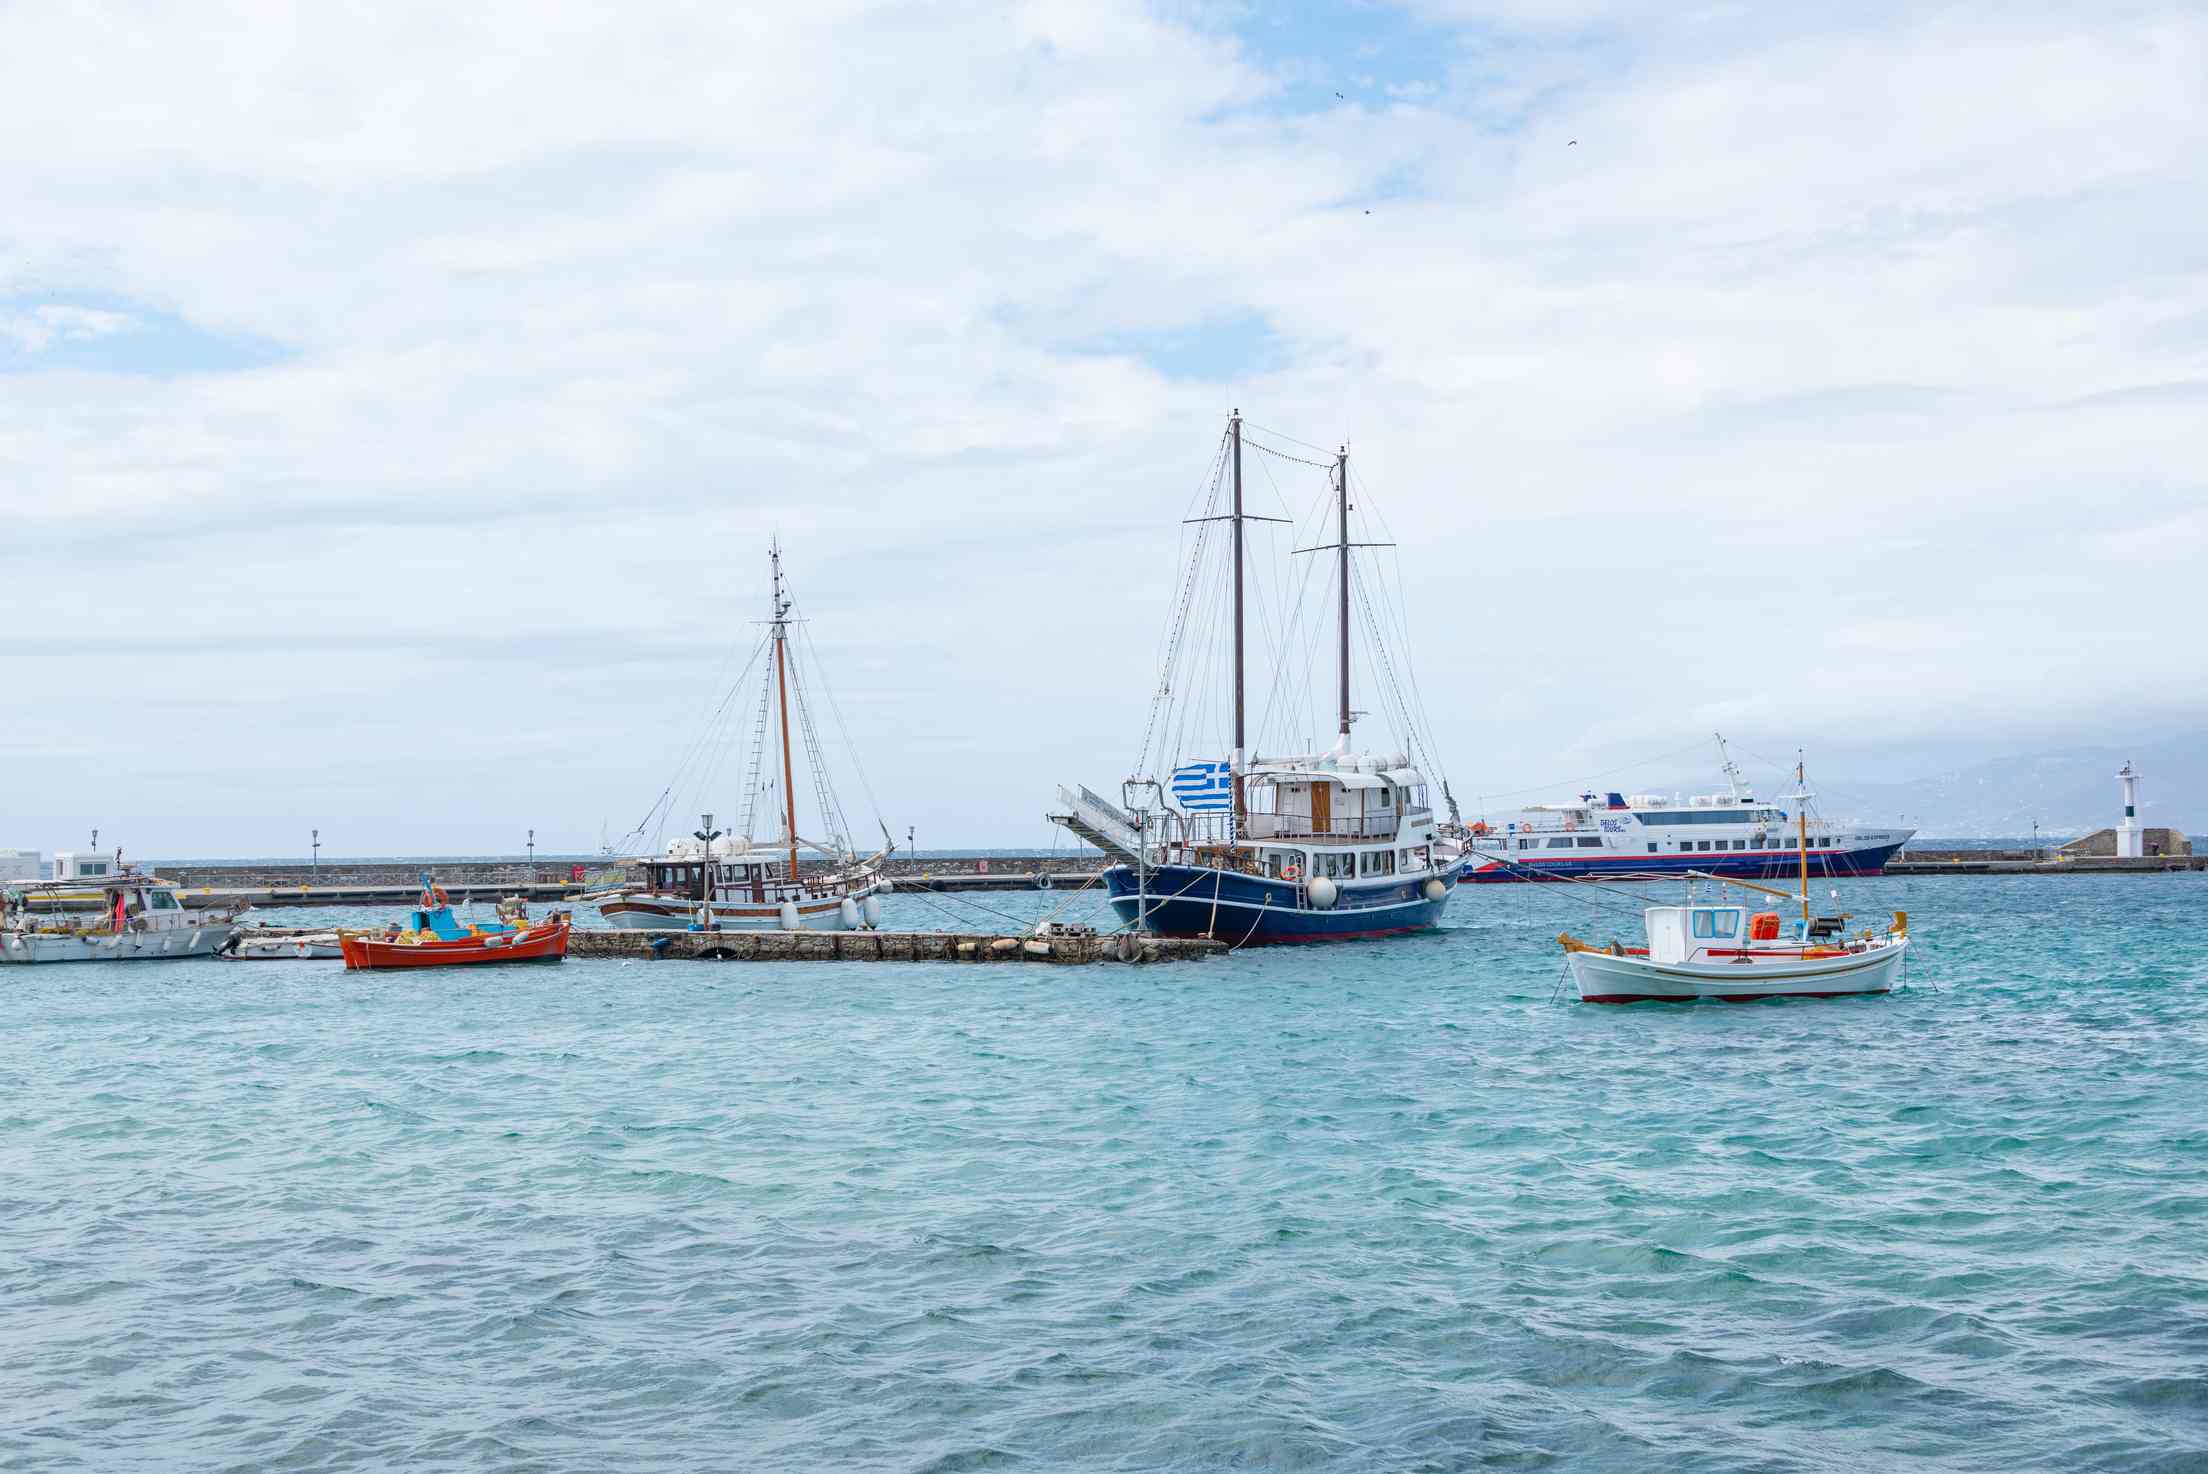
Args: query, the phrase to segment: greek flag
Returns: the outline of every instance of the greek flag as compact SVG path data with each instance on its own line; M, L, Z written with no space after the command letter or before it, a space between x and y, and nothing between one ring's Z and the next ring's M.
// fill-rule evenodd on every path
M1174 798L1186 812L1222 811L1230 809L1232 804L1231 765L1225 761L1198 761L1175 768L1170 783Z

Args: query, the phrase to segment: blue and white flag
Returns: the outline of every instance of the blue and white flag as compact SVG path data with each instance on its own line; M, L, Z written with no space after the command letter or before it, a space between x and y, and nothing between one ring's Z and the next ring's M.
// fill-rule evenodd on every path
M1174 798L1187 812L1222 811L1232 807L1231 764L1225 761L1199 761L1175 768L1170 787Z

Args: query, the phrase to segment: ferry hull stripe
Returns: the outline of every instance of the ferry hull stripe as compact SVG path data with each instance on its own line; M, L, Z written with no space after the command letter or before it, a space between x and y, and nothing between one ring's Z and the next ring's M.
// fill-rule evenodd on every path
M1798 851L1759 852L1591 855L1548 859L1529 853L1525 858L1477 855L1466 860L1460 879L1464 884L1523 883L1591 876L1614 878L1675 876L1691 870L1724 877L1756 879L1798 877L1801 862ZM1902 847L1899 843L1854 850L1811 851L1809 859L1812 878L1876 876Z

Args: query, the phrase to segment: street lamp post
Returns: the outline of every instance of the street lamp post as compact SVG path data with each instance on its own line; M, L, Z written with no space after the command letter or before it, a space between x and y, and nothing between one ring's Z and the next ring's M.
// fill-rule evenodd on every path
M312 873L318 875L319 865L319 831L316 827L310 831L311 840L310 847L311 860L310 865Z
M527 846L532 875L534 880L534 831L532 827L528 832Z

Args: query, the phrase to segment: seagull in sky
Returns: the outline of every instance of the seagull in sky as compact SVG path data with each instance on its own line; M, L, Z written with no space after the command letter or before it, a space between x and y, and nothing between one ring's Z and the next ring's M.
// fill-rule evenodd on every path
M1579 140L1574 139L1569 141L1567 146L1576 146L1578 141Z
M1347 100L1341 92L1337 91L1334 94L1338 99Z

